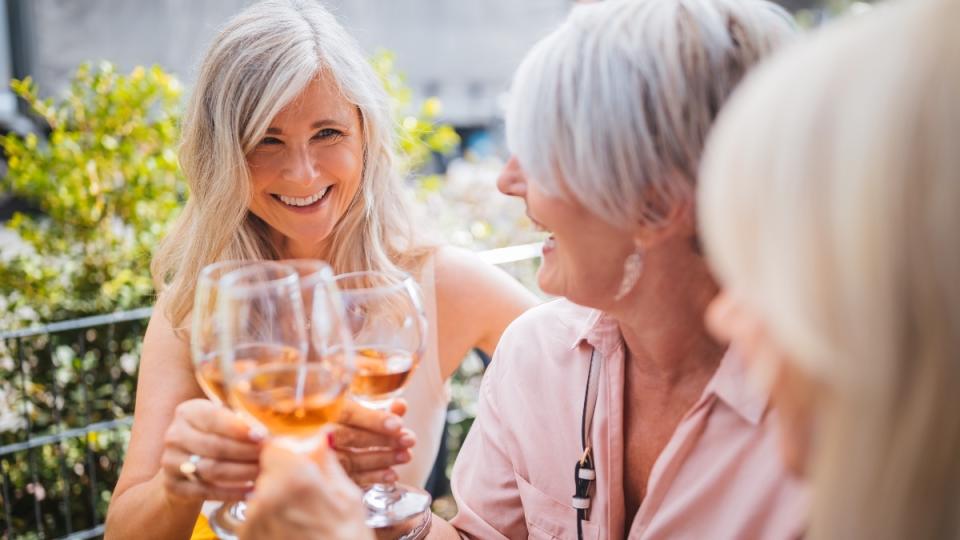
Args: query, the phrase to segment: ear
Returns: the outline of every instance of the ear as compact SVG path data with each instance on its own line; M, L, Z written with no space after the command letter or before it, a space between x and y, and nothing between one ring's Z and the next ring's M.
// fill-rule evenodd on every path
M633 232L634 244L639 248L649 249L662 243L678 239L687 239L696 237L696 224L693 197L685 197L671 206L664 217L656 222L642 222L635 225Z

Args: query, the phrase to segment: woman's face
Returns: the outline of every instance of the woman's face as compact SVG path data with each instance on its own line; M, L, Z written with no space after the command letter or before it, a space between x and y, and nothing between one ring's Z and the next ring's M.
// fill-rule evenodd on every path
M800 370L774 338L756 311L724 290L712 301L706 313L706 322L709 330L721 343L734 343L742 354L755 381L762 387L771 392L771 402L778 412L781 454L788 469L798 475L804 474L812 442L815 400L818 392L812 379Z
M565 297L577 304L603 309L607 309L616 294L623 275L624 260L635 250L631 233L614 227L592 214L568 193L560 197L549 195L533 180L528 179L515 158L510 158L497 182L499 190L504 194L521 198L525 201L527 214L537 227L550 233L543 246L543 259L537 275L539 287L547 294Z
M267 223L277 234L280 247L288 252L293 248L300 252L314 250L326 239L345 212L360 186L363 169L363 137L359 110L341 95L335 84L325 78L318 78L306 86L302 92L276 115L263 138L247 156L247 162L252 178L253 191L249 210Z

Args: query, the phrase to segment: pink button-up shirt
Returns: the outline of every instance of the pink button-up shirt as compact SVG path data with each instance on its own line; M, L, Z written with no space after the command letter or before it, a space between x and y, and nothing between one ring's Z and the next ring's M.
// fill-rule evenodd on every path
M453 469L452 489L460 511L451 523L466 537L483 539L506 538L576 538L576 512L570 504L574 489L574 466L581 454L580 430L584 391L593 348L601 362L599 390L591 435L597 472L589 517L583 524L584 539L625 537L623 409L624 405L624 347L616 321L595 311L559 299L526 312L507 329L481 385L478 415ZM778 454L774 412L768 410L768 396L751 387L735 355L727 353L695 406L685 415L651 470L644 499L629 529L629 539L790 539L802 536L805 520L805 501L802 486L785 471Z

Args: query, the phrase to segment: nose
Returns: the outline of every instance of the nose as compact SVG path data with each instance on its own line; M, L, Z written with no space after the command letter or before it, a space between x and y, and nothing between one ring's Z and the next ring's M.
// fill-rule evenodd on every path
M519 197L525 197L527 189L526 179L517 159L515 156L511 156L497 180L497 187L504 195Z
M285 176L287 181L309 185L315 182L319 175L319 170L307 146L295 146L288 153L285 171Z

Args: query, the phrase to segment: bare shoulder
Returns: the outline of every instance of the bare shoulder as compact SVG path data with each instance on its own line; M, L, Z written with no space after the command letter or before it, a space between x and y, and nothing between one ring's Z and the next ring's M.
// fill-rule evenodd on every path
M484 261L476 254L465 249L449 246L444 246L437 249L435 256L435 279L438 301L447 300L453 302L468 302L472 303L478 299L488 298L492 301L507 299L517 303L525 303L527 308L538 303L538 299L511 276L501 269Z
M474 253L460 248L446 246L437 249L434 257L436 298L440 353L444 376L451 375L465 354L472 348L478 348L491 354L503 331L510 322L522 313L539 302L538 298L515 279L504 271L484 261Z

